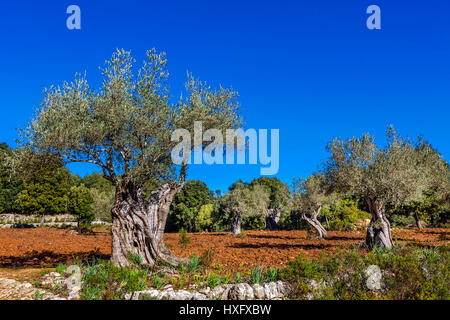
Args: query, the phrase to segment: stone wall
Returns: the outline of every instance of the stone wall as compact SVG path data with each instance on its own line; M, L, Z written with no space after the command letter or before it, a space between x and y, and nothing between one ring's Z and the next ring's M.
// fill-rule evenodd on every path
M247 283L231 284L217 286L212 289L208 287L203 288L197 291L179 290L174 290L172 286L170 285L165 286L162 290L151 289L127 294L125 298L128 300L276 300L287 299L292 290L290 284L280 281L251 285Z

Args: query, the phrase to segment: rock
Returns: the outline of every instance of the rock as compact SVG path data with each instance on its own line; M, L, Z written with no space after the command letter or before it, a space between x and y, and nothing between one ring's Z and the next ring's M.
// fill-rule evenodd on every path
M196 292L194 293L193 294L191 300L204 300L208 299L206 297L206 295Z
M208 298L211 299L218 299L222 297L222 295L225 290L225 288L221 286L217 286L213 288L208 295Z
M254 300L255 298L253 289L248 283L244 283L243 285L245 290L245 299L248 300Z
M263 286L262 286L259 284L254 284L253 287L253 291L255 299L257 299L261 300L265 298L265 292Z
M271 283L266 283L262 285L264 290L265 297L266 299L270 299L281 298L282 296L280 293L276 282L269 282Z
M185 290L181 290L176 292L176 299L174 300L191 300L193 298L193 294L190 292Z
M267 299L277 300L285 298L290 293L290 285L281 281L262 284L256 284L252 286L247 283L231 284L217 286L212 289L208 287L205 287L198 291L179 290L175 291L172 286L166 286L166 290L158 290L154 289L131 293L125 295L125 300L205 300L207 299L212 300L217 299L228 300L242 300Z
M253 300L254 298L253 288L248 284L246 283L239 283L241 284L236 284L231 287L228 294L228 298L231 300Z
M61 274L57 272L51 272L47 274L46 277L52 278L54 279L58 279L62 278Z
M206 296L209 295L209 294L211 291L210 287L204 287L206 288L201 288L203 289L199 290L199 293L206 295Z
M70 288L69 294L68 298L71 299L78 299L80 296L81 286L74 286Z
M291 288L289 284L285 282L281 281L277 281L276 283L280 297L287 297L290 293L291 295Z
M228 299L228 295L230 290L233 285L230 285L228 284L224 286L223 285L224 289L222 293L221 298L222 300L226 300Z
M234 284L230 289L228 295L228 299L231 300L244 300L245 298L246 292L246 288L242 285L244 284Z
M131 300L154 300L159 298L160 296L160 291L152 289L151 290L147 290L135 292L133 294Z
M316 297L322 297L323 293L323 291L325 288L327 284L327 283L322 280L319 282L313 279L310 280L306 282L309 287L311 288L311 292L307 294L306 298L308 299L306 300L312 300Z
M373 291L376 290L381 290L382 288L381 279L382 281L382 273L380 268L376 265L370 265L365 271L366 277L367 275L366 285L368 289Z

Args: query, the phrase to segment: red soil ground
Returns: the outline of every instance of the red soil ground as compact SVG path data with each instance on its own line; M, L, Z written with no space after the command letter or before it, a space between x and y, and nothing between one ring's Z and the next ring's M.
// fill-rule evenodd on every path
M280 267L285 266L289 260L295 259L301 253L312 258L316 257L323 251L331 252L336 250L340 247L348 247L364 240L365 232L329 232L329 240L320 240L308 239L307 231L297 230L293 231L246 231L246 236L234 238L227 233L199 233L189 234L191 241L184 250L178 244L179 234L165 234L166 243L177 256L188 257L193 254L201 255L205 250L210 249L213 253L215 266L225 271L234 271L247 270L257 265ZM58 262L68 263L78 258L83 260L91 257L108 258L110 253L110 242L111 238L108 231L98 231L92 235L79 235L74 231L44 228L35 229L0 229L0 268L35 267L55 266ZM426 246L450 245L450 229L430 229L420 232L413 230L405 230L393 232L395 241L412 242Z

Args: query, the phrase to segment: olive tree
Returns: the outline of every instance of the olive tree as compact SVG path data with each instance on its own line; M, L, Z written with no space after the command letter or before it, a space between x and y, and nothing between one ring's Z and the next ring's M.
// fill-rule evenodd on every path
M299 179L294 179L292 187L293 191L292 205L293 209L299 213L303 219L317 231L319 239L327 238L327 232L318 219L318 217L323 209L327 209L338 201L338 197L331 190L323 174L317 172L306 179L301 178Z
M278 178L270 177L263 177L255 179L251 182L251 185L260 185L264 187L269 193L270 200L268 204L267 215L265 221L265 228L271 230L279 228L278 224L280 220L281 214L283 210L289 210L290 194L289 188L286 184L281 182Z
M326 175L335 189L361 197L365 200L372 216L370 224L367 231L366 242L369 247L380 246L387 248L392 248L393 244L390 225L385 213L386 204L394 208L400 205L407 205L425 198L427 191L433 188L443 188L448 182L448 170L445 162L441 157L427 142L420 138L415 141L403 138L396 133L391 126L387 131L387 144L382 148L375 144L374 137L366 134L358 138L354 137L346 140L336 139L329 143L327 149L332 154L326 164Z
M270 195L267 189L260 185L248 186L242 184L234 188L224 195L223 200L224 210L231 211L227 213L232 216L231 233L235 236L241 234L241 226L243 218L254 217L267 217L267 209L270 199Z
M102 170L103 176L115 186L115 197L112 209L112 262L119 266L128 266L130 253L140 255L144 264L153 265L159 258L171 264L178 264L181 260L173 255L163 242L163 235L167 217L172 200L184 185L188 163L187 158L188 153L185 149L185 161L176 166L171 159L171 152L178 143L171 138L174 129L186 129L193 135L194 121L202 121L204 131L213 128L222 131L239 127L241 122L238 110L237 93L230 89L213 89L189 75L186 85L186 94L175 103L171 102L168 84L167 60L164 53L157 53L154 49L147 52L146 59L140 68L134 68L135 61L129 52L122 49L115 52L102 69L103 82L96 91L89 86L85 76L76 75L74 80L45 90L42 103L31 123L23 133L25 148L60 156L65 163L82 162L96 165ZM156 188L146 197L142 186L150 181Z

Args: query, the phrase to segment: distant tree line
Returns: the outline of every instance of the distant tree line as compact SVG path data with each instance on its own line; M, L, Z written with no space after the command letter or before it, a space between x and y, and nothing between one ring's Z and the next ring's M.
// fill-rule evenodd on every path
M249 182L237 181L231 185L225 193L211 191L203 181L189 180L175 197L171 205L166 226L166 232L177 232L181 229L191 232L214 231L231 231L235 236L246 230L311 228L321 238L327 238L327 230L353 230L357 222L370 219L375 232L383 232L384 224L402 226L414 224L421 230L426 224L434 226L446 224L450 213L448 164L427 142L420 139L414 144L411 140L403 140L391 127L388 131L388 145L382 150L374 144L373 137L366 135L344 141L335 139L328 147L331 155L321 170L306 178L294 179L290 186L276 178L262 177ZM0 213L23 213L43 216L66 213L78 215L81 229L86 229L93 220L111 221L111 209L114 198L114 186L99 173L88 174L83 178L70 172L57 157L37 154L23 158L3 142L0 146ZM148 182L143 189L148 198L155 186ZM389 247L391 239L385 234L383 240ZM373 217L381 217L378 223Z
M83 178L70 172L57 157L37 154L23 158L3 142L0 146L0 213L17 213L43 216L69 213L75 215L79 218L80 228L86 230L91 222L95 219L106 221L111 221L111 215L110 211L114 195L114 189L110 182L106 180L98 173L88 174Z

